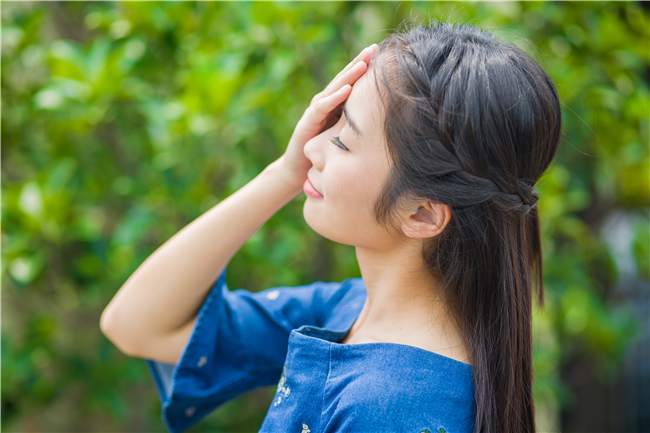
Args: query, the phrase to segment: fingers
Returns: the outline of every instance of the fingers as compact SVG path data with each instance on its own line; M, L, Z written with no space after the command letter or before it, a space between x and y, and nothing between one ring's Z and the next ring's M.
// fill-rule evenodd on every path
M353 87L347 83L337 91L330 95L322 98L315 103L311 109L310 120L313 124L318 125L318 131L316 134L328 129L337 122L340 115L336 115L336 110L349 96Z
M363 61L357 61L350 69L334 78L322 93L323 93L323 96L328 96L337 91L343 86L347 84L353 85L365 72L367 69L367 64Z
M348 84L352 85L359 78L363 75L367 69L368 63L371 57L378 47L375 43L369 47L364 48L358 56L354 59L340 72L336 76L323 92L321 96L327 96L337 91L344 85Z
M365 72L367 69L369 60L379 47L375 44L363 49L359 55L354 59L341 71L335 77L322 92L315 95L310 102L310 106L314 106L320 102L323 98L326 98L336 93L344 86L348 85L352 86Z
M351 90L351 85L345 84L342 88L330 95L319 100L315 105L315 110L318 121L322 120L340 104L346 100Z
M336 78L345 73L349 70L356 64L360 61L367 63L372 53L374 53L378 47L377 44L374 44L365 48L334 78Z

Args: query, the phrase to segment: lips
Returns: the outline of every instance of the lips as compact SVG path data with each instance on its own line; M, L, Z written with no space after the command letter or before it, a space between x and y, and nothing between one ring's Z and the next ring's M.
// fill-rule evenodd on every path
M310 197L320 199L324 198L324 196L314 187L309 178L308 177L303 186L303 189L306 195Z

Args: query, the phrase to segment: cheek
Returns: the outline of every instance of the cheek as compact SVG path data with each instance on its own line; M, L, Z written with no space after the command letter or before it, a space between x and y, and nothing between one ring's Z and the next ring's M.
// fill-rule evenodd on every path
M339 164L336 170L328 170L334 166L330 165L324 174L325 200L319 203L309 200L305 204L304 213L306 221L315 231L332 240L341 243L358 246L368 246L384 236L384 229L379 226L374 217L373 205L383 184L384 178L381 172L371 165L364 166L359 164Z
M357 169L351 168L348 170L343 170L338 173L332 173L332 180L326 184L331 186L330 191L332 198L331 203L331 210L341 217L348 215L354 215L365 220L371 215L371 209L378 192L377 184L378 180L373 178L372 173Z
M372 157L367 156L350 159L348 164L342 164L337 167L337 170L327 174L329 179L328 185L332 185L336 189L334 194L342 206L356 205L356 207L362 207L367 210L369 215L374 215L372 208L385 182L388 175L388 166L385 160L373 154Z

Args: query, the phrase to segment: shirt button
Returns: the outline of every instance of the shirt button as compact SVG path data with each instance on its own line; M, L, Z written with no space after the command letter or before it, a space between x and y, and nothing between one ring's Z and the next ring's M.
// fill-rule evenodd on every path
M205 356L201 356L198 361L197 364L198 367L203 367L206 363L207 365L207 357Z
M195 412L196 408L194 407L190 407L185 410L185 414L187 417L191 417Z
M280 294L278 290L274 290L272 291L267 293L266 297L270 300L275 300L279 297L279 293Z

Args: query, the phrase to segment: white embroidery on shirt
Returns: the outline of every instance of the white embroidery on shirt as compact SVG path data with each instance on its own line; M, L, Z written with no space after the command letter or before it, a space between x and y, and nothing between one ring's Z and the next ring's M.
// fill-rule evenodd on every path
M198 367L203 367L206 363L207 365L207 357L205 356L201 356L198 361L197 364Z
M286 367L283 367L283 372L277 387L277 393L280 394L277 399L274 403L274 407L281 403L283 395L285 398L290 395L291 389L288 384L285 387L286 381Z
M268 300L276 300L279 296L280 294L278 290L275 290L268 292L266 296Z
M303 423L302 426L302 432L300 433L309 433L312 431L310 430L308 425Z

